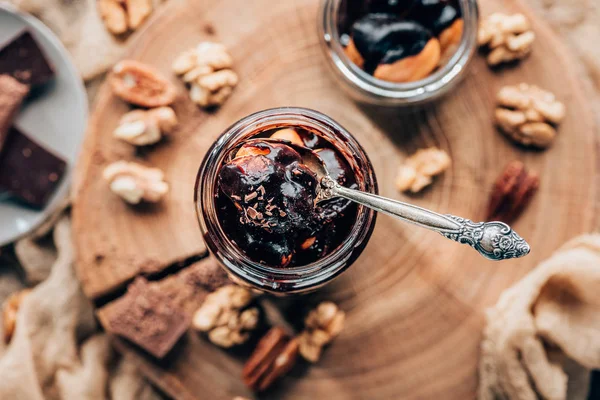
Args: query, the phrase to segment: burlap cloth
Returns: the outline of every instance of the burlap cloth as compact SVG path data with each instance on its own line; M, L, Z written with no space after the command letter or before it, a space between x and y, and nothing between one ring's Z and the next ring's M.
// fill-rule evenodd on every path
M0 344L0 399L157 399L162 397L137 372L131 361L116 354L95 322L92 306L83 295L73 269L73 252L68 211L62 211L34 234L0 251L0 303L12 292L27 286L35 286L19 312L15 334L9 347ZM489 312L482 352L480 399L509 396L513 399L534 399L534 390L539 390L548 399L562 399L566 383L564 368L570 373L570 398L582 398L587 388L588 368L600 367L600 290L600 238L596 236L578 239L503 294L497 306ZM16 6L37 16L56 32L70 52L86 83L92 104L96 86L104 73L127 48L127 39L116 39L106 31L96 12L96 0L10 0ZM596 44L600 42L600 11L595 0L530 0L531 4L574 49L590 101L600 114L600 48Z

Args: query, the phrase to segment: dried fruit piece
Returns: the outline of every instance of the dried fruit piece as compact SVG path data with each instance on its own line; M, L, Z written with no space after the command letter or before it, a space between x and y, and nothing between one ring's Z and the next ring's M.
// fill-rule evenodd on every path
M184 52L174 61L172 67L175 73L182 76L183 81L190 85L190 98L197 104L202 107L209 107L221 105L230 96L238 82L238 77L231 68L233 63L232 59L227 50L222 44L210 42L203 42L194 48Z
M135 162L119 161L108 165L103 172L103 177L110 185L110 189L121 197L127 202L131 204L137 204L142 201L151 202L157 202L168 192L169 188L168 184L164 180L164 173L159 169L146 167Z
M523 83L513 86L506 86L500 89L497 95L498 106L495 111L495 122L502 132L515 141L523 145L544 148L548 147L553 141L556 136L556 131L553 125L560 123L565 118L566 110L564 104L556 99L553 93L541 89L536 86Z
M446 65L450 59L455 53L459 46L463 35L464 27L464 22L462 18L461 18L454 21L451 26L447 28L441 32L438 38L440 43L441 49L441 56L438 65L440 67Z
M273 139L287 140L293 144L300 146L304 146L304 142L298 133L294 129L290 128L284 128L286 129L281 129L272 134L271 137Z
M126 101L132 104L148 108L152 108L166 106L174 102L177 94L177 91L174 85L153 68L140 62L131 60L124 60L115 65L109 78L109 82L114 94Z
M208 337L211 342L221 347L227 348L244 343L250 337L250 333L257 327L259 320L259 310L255 307L248 307L253 298L252 292L248 289L239 286L231 285L227 285L208 295L200 308L195 312L192 323L193 327L199 331L208 333Z
M326 301L319 304L318 307L311 311L305 319L305 330L298 336L299 346L299 351L303 358L311 362L317 362L320 357L323 347L331 342L340 333L343 328L345 320L345 313L338 308L333 302Z
M539 187L539 176L534 172L528 172L524 164L519 161L513 161L507 165L502 173L496 181L492 190L490 197L487 214L487 219L494 220L498 220L509 223L516 219L524 210L529 203Z
M517 14L509 15L501 13L494 13L481 22L478 34L478 45L487 47L490 50L487 56L487 61L489 65L494 66L504 63L525 58L531 51L532 44L535 39L535 34L531 30L529 22L523 14Z
M441 49L439 41L433 37L427 43L423 49L416 55L400 59L390 64L384 63L380 64L375 70L373 74L375 78L397 83L417 81L424 78L431 74L435 68L439 65L441 54Z
M263 391L273 384L273 382L284 375L292 369L296 361L299 349L299 345L298 340L289 336L280 327L275 327L270 329L260 341L245 365L242 374L243 382L251 389L257 391Z
M4 341L7 345L11 340L13 335L16 327L17 314L21 304L25 297L30 293L31 289L25 289L20 291L13 293L5 300L3 307L3 319Z
M406 159L404 164L400 166L396 180L396 186L399 191L409 191L417 193L432 182L432 177L440 174L446 170L451 164L450 158L446 152L434 147L419 150L414 154Z
M137 29L148 17L152 12L152 0L97 0L98 11L107 29L112 33L116 35L122 34L128 31Z
M174 130L178 123L177 118L173 109L169 107L160 107L148 110L133 110L123 116L120 121L119 125L113 133L113 136L136 146L143 146L153 144L158 142L164 134L169 134Z
M348 44L344 49L345 52L348 58L357 66L362 69L364 66L365 61L361 54L359 53L353 40L351 38Z

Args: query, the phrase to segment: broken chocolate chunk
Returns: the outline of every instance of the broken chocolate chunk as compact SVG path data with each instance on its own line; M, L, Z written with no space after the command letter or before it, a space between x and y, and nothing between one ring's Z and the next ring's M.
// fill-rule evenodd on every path
M173 300L162 291L148 283L144 278L138 277L128 288L125 295L104 307L101 312L105 327L108 332L122 337L132 342L157 358L163 358L175 345L187 330L191 322L190 317L174 304Z
M26 97L29 91L29 87L21 83L9 75L0 75L0 154L11 126L16 115L19 110L24 98Z
M23 31L7 43L4 47L0 49L0 74L6 74L10 75L22 83L34 86L43 84L54 78L54 72L52 67L38 44L29 31Z
M9 131L3 150L0 154L0 191L6 191L31 206L37 208L43 208L46 204L58 186L67 168L66 162L31 139L13 126Z

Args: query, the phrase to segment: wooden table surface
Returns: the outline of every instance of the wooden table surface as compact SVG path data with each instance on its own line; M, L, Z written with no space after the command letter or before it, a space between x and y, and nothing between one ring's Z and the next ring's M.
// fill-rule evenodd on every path
M87 296L99 305L120 296L128 283L139 274L159 283L199 267L206 254L192 205L193 185L197 169L209 146L228 125L257 110L286 105L314 108L336 119L359 139L372 160L383 195L409 201L421 206L478 220L482 219L492 183L507 162L519 158L541 175L541 188L529 209L513 227L532 244L532 254L524 259L495 263L484 260L469 248L452 243L435 234L381 215L364 255L342 277L315 295L288 300L283 306L284 314L296 308L288 304L327 298L336 301L347 313L347 327L316 366L296 369L262 399L385 399L474 399L484 309L494 304L499 294L567 240L597 226L595 207L598 197L598 165L596 127L567 48L517 0L481 0L482 15L498 10L525 12L531 18L537 37L533 54L517 67L491 72L482 57L476 57L461 87L441 101L416 110L378 109L352 102L337 85L326 65L316 31L317 0L278 1L264 0L171 0L135 38L128 57L157 66L182 88L175 107L182 124L171 140L144 154L143 161L163 169L172 189L163 203L154 206L130 207L110 193L100 174L108 162L139 157L129 145L116 141L110 134L129 106L113 96L107 86L100 89L77 171L73 216L75 240L78 252L77 272ZM145 374L166 392L177 398L228 399L236 395L249 395L241 383L240 374L244 353L222 351L191 331L168 359L158 362L129 344L116 340L119 349L133 354ZM543 152L520 149L500 135L492 125L495 92L502 86L524 81L549 89L568 105L568 113L553 147ZM177 54L204 40L217 40L227 45L236 61L235 69L242 80L231 99L218 112L206 113L189 102L183 87L170 72L170 64ZM436 145L447 150L454 165L427 190L415 197L398 194L393 183L400 161L419 148Z

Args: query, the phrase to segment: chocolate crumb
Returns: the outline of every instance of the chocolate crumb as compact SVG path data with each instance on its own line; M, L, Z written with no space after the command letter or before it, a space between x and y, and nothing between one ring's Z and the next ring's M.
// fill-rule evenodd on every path
M244 202L248 203L249 202L259 196L257 192L252 192L251 194L245 195L244 200Z
M252 219L256 219L259 213L252 207L249 207L247 210L247 215Z

